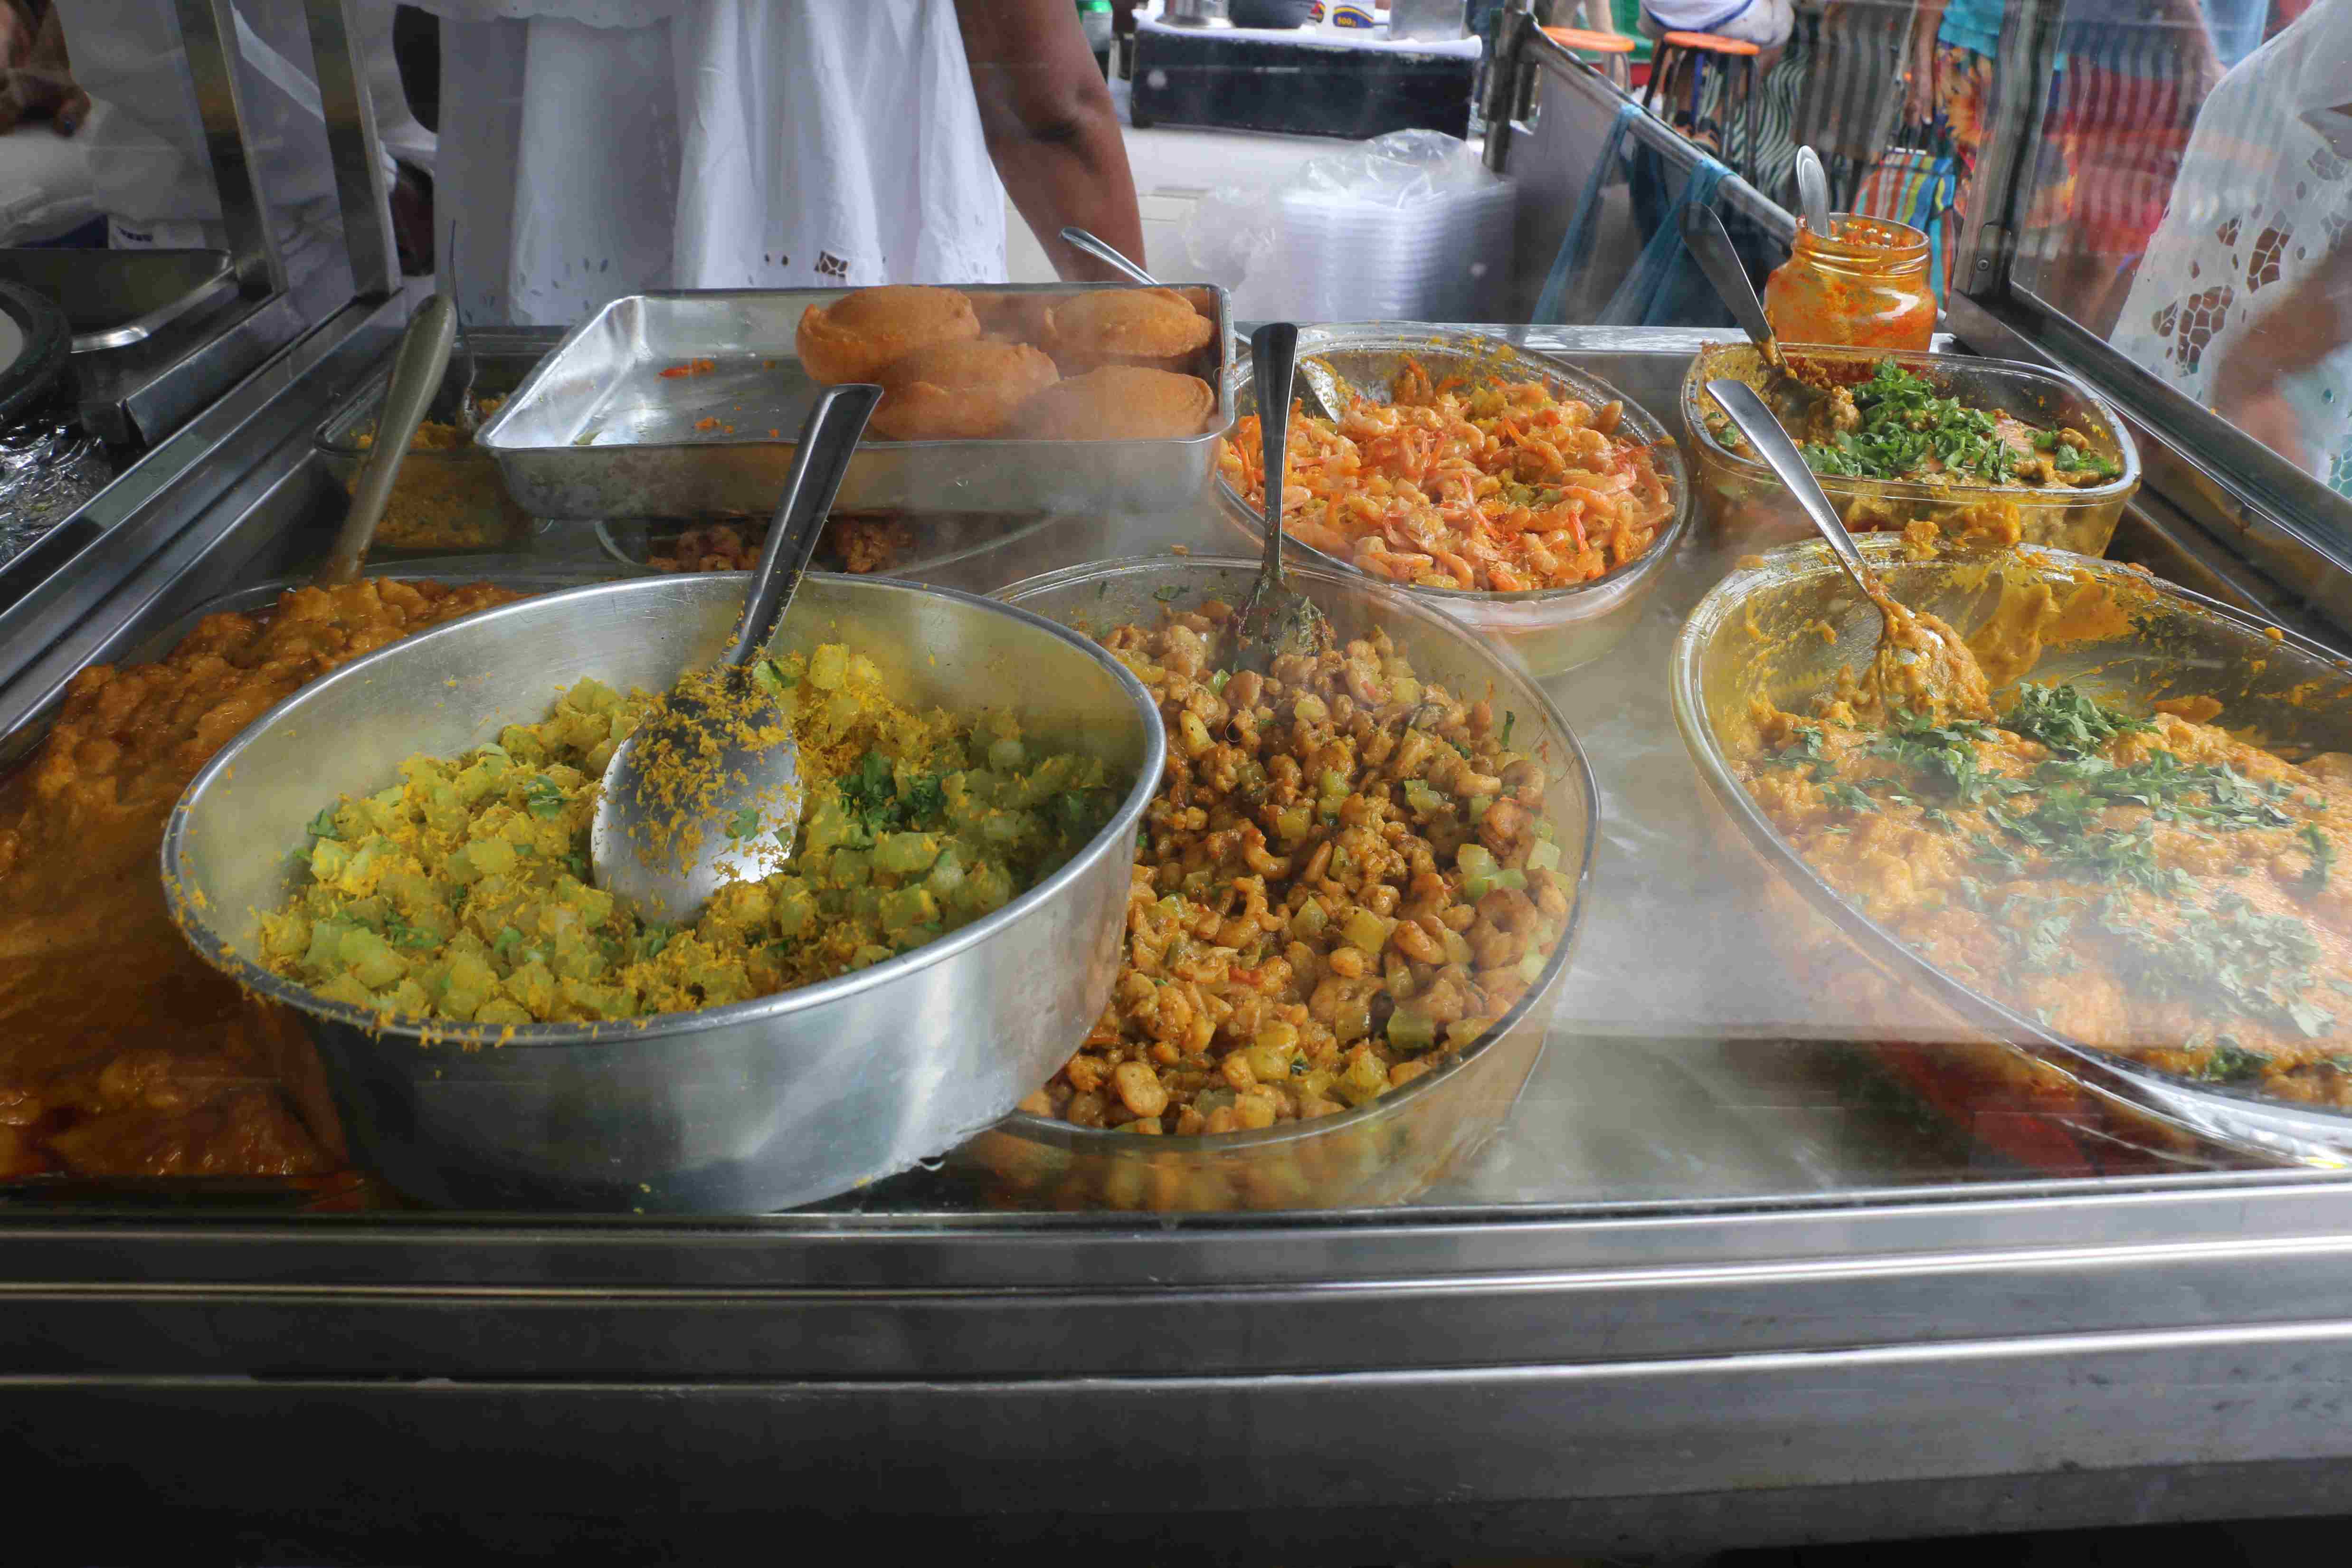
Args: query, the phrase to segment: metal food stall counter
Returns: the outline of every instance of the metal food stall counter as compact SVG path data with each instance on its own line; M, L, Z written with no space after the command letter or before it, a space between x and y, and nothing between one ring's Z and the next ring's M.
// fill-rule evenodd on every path
M5 1372L25 1486L63 1501L126 1469L142 1477L137 1500L81 1512L89 1549L167 1525L331 1560L464 1538L478 1549L604 1551L654 1531L681 1554L730 1542L754 1514L861 1512L877 1542L1150 1546L1357 1559L1559 1550L1693 1552L1726 1545L2329 1510L2352 1363L2352 1192L2331 1171L2264 1168L2210 1151L2155 1152L2075 1125L2061 1166L2035 1163L2014 1106L1957 1103L1886 1070L1776 965L1727 885L1664 689L1674 636L1727 555L1701 536L1615 651L1544 685L1592 761L1602 822L1589 924L1535 1070L1497 1136L1405 1205L1223 1215L1005 1210L950 1168L916 1172L808 1211L731 1219L301 1212L308 1195L281 1183L37 1180L0 1194L0 1278L16 1349ZM21 754L77 669L151 652L200 604L305 571L333 532L342 491L308 435L356 374L350 357L292 380L239 428L240 473L209 479L142 563L76 594L99 606L0 689L0 727ZM1072 562L1174 548L1229 553L1233 533L1206 506L1169 520L1066 519L942 556L936 577L978 592ZM1495 328L1664 413L1706 333ZM593 527L551 524L510 553L401 562L390 574L563 582L625 570ZM2243 586L2135 507L2112 551L2226 597Z

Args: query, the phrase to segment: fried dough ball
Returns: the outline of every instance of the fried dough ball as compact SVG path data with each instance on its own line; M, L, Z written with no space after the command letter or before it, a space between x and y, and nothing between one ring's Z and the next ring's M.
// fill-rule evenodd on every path
M1108 365L1057 384L1036 395L1019 411L1013 432L1024 438L1077 440L1150 439L1188 437L1202 432L1216 406L1215 394L1199 377L1141 366Z
M979 438L995 436L1034 395L1055 383L1057 374L1053 361L1036 348L1025 344L975 341L938 344L917 352L886 367L877 377L886 395L871 419L874 431L884 438L898 440Z
M1207 343L1214 328L1181 294L1167 289L1097 290L1058 300L1046 310L1044 345L1068 375L1109 364L1141 365L1171 370Z
M1005 342L1041 344L1045 335L1045 314L1053 302L1052 297L1039 293L973 292L970 296L981 325L982 338Z
M827 307L810 307L803 315L796 334L796 352L808 375L824 385L871 380L885 367L922 348L978 338L981 328L970 300L959 290L934 287L885 286L856 289Z

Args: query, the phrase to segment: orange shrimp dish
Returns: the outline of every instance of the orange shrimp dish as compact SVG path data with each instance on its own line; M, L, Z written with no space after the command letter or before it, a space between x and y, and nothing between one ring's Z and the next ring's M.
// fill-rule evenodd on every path
M1292 409L1281 512L1288 536L1378 577L1415 585L1494 592L1515 592L1574 585L1595 579L1642 556L1674 515L1675 500L1647 445L1617 436L1623 405L1559 398L1539 380L1470 386L1454 379L1435 384L1419 363L1408 361L1395 377L1387 405L1357 395L1338 424ZM1265 479L1257 416L1243 418L1219 458L1223 475L1252 507L1262 507Z

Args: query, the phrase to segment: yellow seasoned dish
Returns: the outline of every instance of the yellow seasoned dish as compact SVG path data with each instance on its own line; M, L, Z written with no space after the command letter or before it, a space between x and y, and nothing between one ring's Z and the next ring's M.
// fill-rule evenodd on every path
M1810 719L1764 705L1758 713L1758 745L1738 766L1745 785L1789 844L1841 894L1945 972L2078 1041L2194 1079L2306 1101L2352 1105L2352 869L2341 856L2352 831L2352 757L2329 753L2295 764L2217 728L2221 705L2206 697L2165 701L2148 717L2121 713L2072 686L2021 683L1976 711L1929 718L1896 706L1876 714L1855 706L1851 681Z
M392 1014L500 1025L605 1020L720 1005L821 981L911 950L996 910L1072 858L1112 816L1121 787L1099 761L1074 755L1033 756L1013 715L993 710L967 724L940 710L913 713L887 697L873 662L838 644L761 669L794 726L808 788L790 871L727 886L689 928L654 924L589 882L588 838L597 784L613 751L657 700L585 680L562 695L545 721L508 727L498 741L454 760L409 758L396 785L323 809L310 824L310 881L286 909L262 921L268 966L333 1000Z

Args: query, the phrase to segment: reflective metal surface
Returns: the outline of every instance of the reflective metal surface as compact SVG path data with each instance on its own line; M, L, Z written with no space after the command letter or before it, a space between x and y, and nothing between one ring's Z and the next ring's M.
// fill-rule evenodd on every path
M782 488L815 385L799 365L793 338L803 312L842 298L845 289L654 292L618 299L573 330L476 438L497 458L514 499L533 515L584 520L767 513ZM1181 510L1204 489L1234 405L1228 383L1233 343L1223 289L1206 287L1216 301L1202 376L1219 395L1213 431L1178 439L1080 442L1011 440L870 441L861 447L844 486L841 507L852 510L1039 513L1102 510L1147 514ZM989 293L1069 294L1131 284L1001 286ZM714 362L708 372L664 376L697 359Z
M268 334L299 328L289 303L270 301L226 337L208 340L183 363L189 377L171 380L173 395L198 391L228 355L268 362L146 454L37 543L0 567L0 760L28 716L48 706L87 656L86 647L153 601L183 564L204 557L221 536L249 517L270 491L289 483L287 468L267 461L273 451L330 399L338 376L355 375L390 348L391 335L367 336L377 308L352 308L281 351L267 352ZM153 341L101 357L136 356L152 349L185 350L175 327ZM85 618L108 600L117 601L106 624L84 627ZM27 684L17 678L36 667L47 673Z
M87 1500L86 1557L150 1527L202 1538L230 1513L274 1521L249 1560L382 1560L389 1542L540 1545L641 1555L646 1531L725 1556L761 1510L876 1508L867 1536L930 1546L1180 1543L1350 1560L1689 1550L1780 1542L2339 1509L2352 1184L2280 1169L2041 1180L1958 1128L1876 1094L1838 1046L1784 1038L1820 1017L1734 942L1698 784L1665 711L1663 671L1684 615L1726 564L1687 546L1612 664L1545 684L1593 763L1603 805L1593 911L1561 990L1569 1005L1500 1136L1406 1210L1224 1217L973 1214L913 1176L810 1213L717 1219L234 1212L179 1178L136 1194L11 1193L0 1215L0 1299L16 1335L0 1381L44 1435L19 1478L59 1507ZM149 658L197 598L307 566L341 505L301 437L391 342L380 331L364 356L316 368L291 399L247 406L207 461L148 473L121 516L147 553L72 585L87 615L39 623L22 678L0 684L0 752L39 731L39 698L90 660ZM1665 407L1703 332L1489 328ZM1219 542L1224 523L1207 511L1172 519L1069 519L1064 561ZM506 570L604 569L593 539L545 533ZM2165 544L2133 507L2114 553L2148 560ZM919 1509L885 1486L913 1457L937 1482ZM480 562L412 564L402 575L482 576ZM1140 1451L1149 1466L1103 1473L1100 1455ZM128 1463L148 1479L133 1498L109 1481ZM482 1493L482 1447L509 1459ZM1073 1507L1071 1474L1104 1475Z
M362 299L384 298L401 289L402 275L392 224L384 170L387 161L378 134L363 43L352 26L356 14L347 0L304 0L304 18L308 30L353 290Z
M146 340L183 316L207 309L236 291L236 280L232 259L226 252L207 249L94 250L36 247L0 250L0 279L31 287L58 303L73 327L72 350L77 353L118 348Z
M1163 750L1156 711L1134 678L1084 639L1025 614L955 594L866 579L813 575L782 643L792 649L845 637L877 659L892 688L961 712L1001 703L1013 691L1036 743L1096 754L1133 780L1113 821L1069 863L996 913L911 952L837 979L730 1006L603 1026L415 1026L322 1000L257 966L257 911L283 904L315 803L380 788L409 754L453 755L544 712L556 693L587 675L620 688L662 689L727 646L746 579L713 574L600 584L488 611L352 662L282 703L217 755L187 788L164 836L163 869L175 916L201 952L261 994L299 1008L319 1047L355 1152L396 1186L428 1202L488 1208L565 1206L737 1213L793 1206L906 1168L991 1122L1045 1080L1101 1010L1117 971L1137 821L1158 780Z

